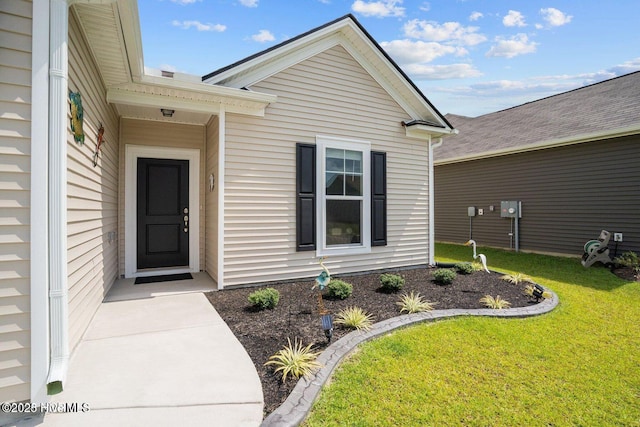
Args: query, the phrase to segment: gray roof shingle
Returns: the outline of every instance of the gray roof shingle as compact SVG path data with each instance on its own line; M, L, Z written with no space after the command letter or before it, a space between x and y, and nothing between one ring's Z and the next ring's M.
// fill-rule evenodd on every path
M474 118L450 114L445 116L459 131L458 135L447 137L442 147L434 151L436 163L453 159L477 157L489 152L517 150L522 147L550 142L554 140L576 138L585 135L621 129L634 126L640 126L640 71L625 75L514 107Z

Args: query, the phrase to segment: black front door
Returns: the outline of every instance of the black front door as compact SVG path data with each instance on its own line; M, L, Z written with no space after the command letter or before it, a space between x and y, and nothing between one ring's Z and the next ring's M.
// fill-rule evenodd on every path
M165 267L184 266L189 266L189 181L189 160L177 160L138 158L137 163L137 269Z

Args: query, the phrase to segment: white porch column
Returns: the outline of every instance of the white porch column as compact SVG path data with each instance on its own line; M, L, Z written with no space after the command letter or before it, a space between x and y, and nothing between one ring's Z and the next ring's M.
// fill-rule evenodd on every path
M47 399L47 379L49 367L49 279L48 206L48 136L49 106L47 102L31 102L31 149L30 256L31 262L30 271L31 337L30 398L32 403L45 403ZM33 0L32 53L32 100L47 100L49 96L49 0Z
M50 0L49 117L49 292L51 361L47 383L49 395L61 392L66 377L69 355L68 330L67 244L67 147L68 73L68 4L66 0Z
M224 240L225 236L224 229L225 219L224 221L225 209L224 203L225 197L225 157L226 135L226 115L225 106L221 104L219 115L219 144L218 167L218 177L217 181L218 191L218 252L218 278L217 283L219 291L224 288Z
M433 149L441 146L443 142L442 136L439 138L437 143L432 143L432 139L429 135L428 144L429 149L428 156L428 168L429 180L428 185L429 197L429 211L428 215L429 227L428 236L429 240L428 247L429 252L428 257L428 265L435 265L435 218L434 199L435 201L434 174Z

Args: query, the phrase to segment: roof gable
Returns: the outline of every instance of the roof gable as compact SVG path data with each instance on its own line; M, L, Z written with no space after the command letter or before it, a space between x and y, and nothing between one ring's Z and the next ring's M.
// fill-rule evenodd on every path
M408 114L410 120L420 120L435 124L442 129L442 133L450 133L453 129L447 120L430 102L408 77L387 54L352 15L347 15L336 20L286 41L228 66L215 71L203 77L203 81L210 84L238 88L243 88L254 85L268 77L337 45L341 46L377 81Z
M595 140L640 133L640 71L629 74L500 111L473 118L448 114L447 116L460 131L459 135L448 140L447 144L435 151L436 163L448 163L469 160Z

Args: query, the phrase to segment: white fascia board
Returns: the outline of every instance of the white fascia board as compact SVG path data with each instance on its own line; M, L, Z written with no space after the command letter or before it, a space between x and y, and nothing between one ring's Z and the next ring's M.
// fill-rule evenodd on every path
M227 111L236 113L262 117L265 113L265 109L270 104L261 100L242 99L238 97L234 98L229 98L212 94L196 94L202 99L194 99L188 92L180 93L175 92L170 94L147 93L139 92L118 88L112 88L107 91L107 99L108 103L158 108L169 108L178 110L202 113L218 114L220 110L220 105L227 105Z
M275 58L271 57L267 60L264 60L265 66L257 67L238 74L228 81L224 80L223 84L232 88L239 88L248 87L258 83L284 70L333 47L339 44L343 41L339 34L331 34L331 35L318 39L302 47L294 42L293 48L287 50L287 54ZM221 81L214 76L216 81Z
M459 130L446 128L444 129L439 127L424 125L412 125L410 126L405 126L405 132L407 137L417 139L428 140L433 137L438 137L457 134Z
M522 146L489 151L481 153L457 157L434 162L435 166L450 164L501 156L564 146L615 138L633 135L640 134L640 124L616 129L590 133L550 140Z
M72 6L76 4L98 5L115 4L114 11L116 23L119 27L120 43L125 61L134 80L142 76L144 70L142 45L139 16L137 4L137 0L67 0L68 5Z
M129 70L134 81L142 77L144 73L144 66L143 53L139 15L138 11L137 0L117 0L118 8L118 15L122 31L122 35L128 59Z
M196 83L171 79L172 78L144 75L139 82L150 86L155 86L169 89L180 90L224 97L246 101L252 101L266 103L273 103L277 101L277 96L275 95L246 90L203 83Z
M389 60L380 50L353 22L349 21L349 28L358 35L359 39L366 45L370 51L374 53L380 63L383 64L384 71L379 69L368 59L350 42L343 44L343 46L358 62L394 99L411 117L426 119L425 112L428 112L429 118L434 118L443 125L445 129L449 129L447 123L443 121L439 115L415 88ZM417 103L408 102L407 95L410 95ZM400 87L395 86L392 80L400 83ZM444 133L441 129L439 133Z
M259 65L268 63L275 60L279 63L279 57L284 57L285 60L293 52L306 50L306 45L312 44L331 35L347 24L348 20L342 20L329 26L325 27L297 40L288 43L271 51L265 53L218 74L204 81L205 83L214 84L231 79L228 84L234 87L240 87L233 77L245 73L255 67L261 68L259 74L264 74L265 70ZM261 81L264 77L257 79ZM269 75L269 70L265 72Z

